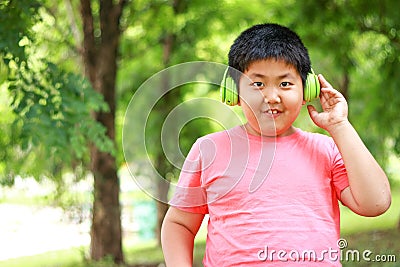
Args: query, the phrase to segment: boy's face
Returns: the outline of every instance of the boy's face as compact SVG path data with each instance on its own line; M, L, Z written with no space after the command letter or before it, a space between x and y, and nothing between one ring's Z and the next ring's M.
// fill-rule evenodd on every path
M268 136L287 136L294 132L292 125L298 116L302 106L305 102L303 99L303 86L301 77L295 68L282 60L271 59L267 59L253 62L241 77L239 86L240 90L240 104L247 119L246 128L250 134Z

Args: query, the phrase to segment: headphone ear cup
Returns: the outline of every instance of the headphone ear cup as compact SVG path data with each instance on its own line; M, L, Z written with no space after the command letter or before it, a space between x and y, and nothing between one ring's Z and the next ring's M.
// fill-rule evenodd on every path
M303 97L306 102L309 102L319 97L320 93L320 84L317 75L315 75L313 70L311 70L312 72L307 75L306 84L304 90L304 97Z
M319 98L320 94L320 83L317 75L313 74L313 75L315 79L315 91L313 97L313 99L315 99Z
M225 103L226 97L226 78L225 75L221 82L220 88L220 92L221 100L224 104Z
M228 76L228 74L229 66L225 71L224 75L220 88L221 99L223 103L225 103L230 106L233 106L238 104L238 97L237 88L235 83L232 77Z
M226 79L226 96L225 103L230 106L233 106L238 104L238 97L236 85L233 79L234 78L228 77Z

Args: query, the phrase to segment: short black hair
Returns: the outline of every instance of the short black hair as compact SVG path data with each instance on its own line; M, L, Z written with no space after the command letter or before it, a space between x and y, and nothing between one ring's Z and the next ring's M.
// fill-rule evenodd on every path
M284 60L285 62L294 66L300 75L304 86L306 81L307 76L311 71L311 64L308 52L300 38L295 32L284 26L272 23L266 23L264 24L258 24L251 27L241 33L234 42L231 47L228 55L229 61L229 66L235 70L229 72L232 77L238 86L240 77L237 73L242 73L246 71L251 63L260 60L271 59L271 58Z

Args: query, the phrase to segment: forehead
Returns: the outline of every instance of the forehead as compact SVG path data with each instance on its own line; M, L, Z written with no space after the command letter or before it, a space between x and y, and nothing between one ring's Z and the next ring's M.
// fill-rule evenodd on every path
M292 75L300 76L295 66L282 59L278 59L272 58L268 59L258 60L249 64L248 68L243 73L249 76L251 75L255 75L260 76L258 75L267 76L280 76L284 74L282 73L289 73Z

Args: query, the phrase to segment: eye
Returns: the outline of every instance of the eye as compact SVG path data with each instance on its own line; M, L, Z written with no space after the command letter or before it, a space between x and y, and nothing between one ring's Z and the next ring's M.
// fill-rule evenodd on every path
M262 87L265 85L261 82L253 82L252 85L256 87Z
M282 82L280 86L285 88L290 86L292 84L289 82Z

